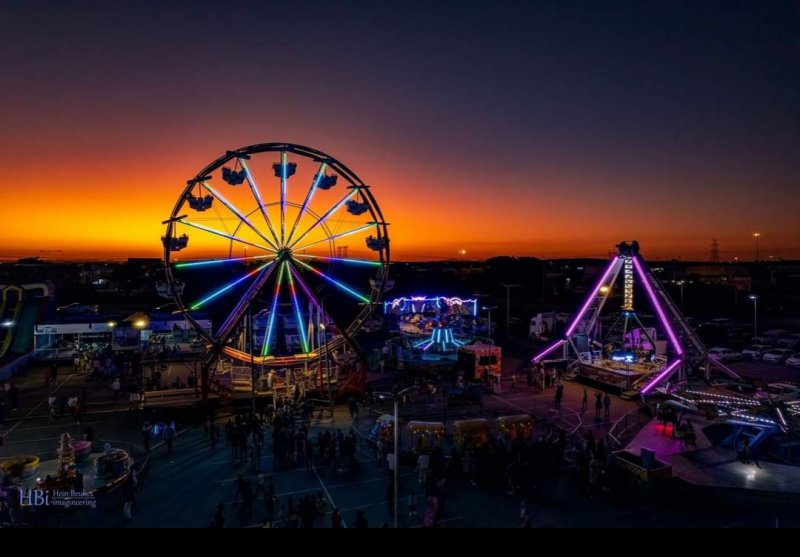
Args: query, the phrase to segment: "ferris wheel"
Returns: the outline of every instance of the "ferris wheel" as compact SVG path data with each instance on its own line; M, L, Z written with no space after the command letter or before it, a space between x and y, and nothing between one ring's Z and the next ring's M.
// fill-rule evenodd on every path
M355 334L379 302L388 280L389 240L387 225L370 187L342 163L323 152L300 145L284 143L264 143L232 150L209 164L188 181L169 216L163 241L167 283L179 310L206 343L213 357L225 354L236 359L262 365L290 365L319 358L323 351L336 351Z

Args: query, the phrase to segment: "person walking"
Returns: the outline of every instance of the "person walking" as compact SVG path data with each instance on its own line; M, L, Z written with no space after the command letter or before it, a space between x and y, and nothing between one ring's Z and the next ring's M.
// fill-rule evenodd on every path
M603 394L600 390L595 393L596 402L595 400L595 419L600 421L601 417L601 413L603 406Z
M563 398L563 384L559 381L556 386L555 393L555 409L560 411L561 406L561 402Z
M517 375L513 374L511 376L510 388L510 392L514 392L515 391L516 381L516 376Z
M174 440L177 436L177 432L173 423L171 423L165 427L164 432L164 436L167 453L168 455L171 454Z
M588 407L588 392L586 388L584 386L583 391L583 393L581 407L581 411L582 413L586 412L586 411Z
M604 418L607 420L611 419L610 418L610 414L611 398L609 393L605 393L603 400L604 414Z

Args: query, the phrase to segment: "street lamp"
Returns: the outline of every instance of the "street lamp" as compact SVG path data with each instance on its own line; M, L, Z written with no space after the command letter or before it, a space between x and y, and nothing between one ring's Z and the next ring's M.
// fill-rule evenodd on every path
M248 323L247 332L249 337L250 353L250 367L251 389L251 407L254 416L256 412L256 379L254 363L255 341L255 334L254 319L252 311L252 305L248 305ZM260 460L257 465L257 468L260 468Z
M683 280L676 281L676 284L679 285L680 289L680 306L682 312L684 308L684 288L685 282L684 280Z
M325 362L325 369L328 385L328 390L330 409L331 420L334 421L334 401L332 389L331 377L329 361L327 336L325 320L324 300L326 296L324 296L321 300L318 310L318 330L322 338L318 342L320 351L324 350L324 357L321 353L321 358L323 358Z
M510 338L510 289L515 288L519 286L518 284L501 284L502 287L506 288L507 292L507 300L506 331L506 336Z
M754 337L757 336L757 302L759 298L759 295L751 295L750 294L749 299L753 301L754 305L754 316L753 333Z
M399 504L398 500L399 482L399 403L405 394L417 389L419 387L413 386L395 393L387 392L375 392L374 396L378 398L392 399L394 404L393 442L394 446L393 460L394 466L393 474L394 496L394 507L393 511L394 519L394 528L398 529L398 524Z
M755 261L758 262L759 260L759 239L761 235L761 233L760 232L756 232L752 235L755 240Z
M488 339L492 337L492 328L491 313L493 309L497 309L497 306L482 306L482 309L487 310L488 314L487 335Z

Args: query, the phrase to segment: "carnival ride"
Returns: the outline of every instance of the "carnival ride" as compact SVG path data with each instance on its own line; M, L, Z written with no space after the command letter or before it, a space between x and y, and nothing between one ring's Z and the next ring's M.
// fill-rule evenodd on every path
M328 362L340 351L361 351L351 338L369 317L387 287L390 257L388 228L371 188L345 165L322 151L290 143L263 143L229 151L205 167L188 181L174 206L162 238L167 284L179 310L208 344L200 380L204 396L208 394L217 360L223 355L261 369L297 366L318 371L322 384L322 362ZM218 326L209 331L200 326L193 313L203 308ZM350 246L336 245L347 236ZM301 181L303 188L289 186Z
M482 321L477 317L478 309L477 300L442 296L411 296L397 298L383 303L384 314L391 322L390 328L410 336L428 336L425 340L416 343L414 347L420 347L424 350L444 351L456 349L466 343L459 339L481 333L487 333L488 329L483 328Z
M553 343L531 360L535 364L543 363L548 356L558 355L568 362L568 369L594 381L612 386L622 391L637 389L643 395L651 393L657 386L674 379L685 380L688 371L704 365L707 378L712 366L737 379L738 375L722 363L709 357L707 349L688 323L659 280L655 277L639 254L639 243L634 241L630 243L623 242L618 245L618 254L612 258L582 306L567 328L562 338ZM622 305L611 327L603 331L602 311L622 276ZM655 324L644 326L634 306L634 288L637 278L656 317Z
M0 284L0 291L2 295L0 299L0 360L24 354L31 349L33 342L33 328L45 313L47 305L54 299L53 285L48 283L33 283L31 284Z
M671 393L667 403L680 410L681 414L690 413L703 414L714 419L718 434L714 436L717 444L737 451L746 438L751 450L757 450L769 440L784 438L796 438L800 432L800 400L785 400L779 397L764 398L757 395L747 396L718 391L691 389L685 389ZM724 429L718 429L724 425Z
M14 334L15 326L18 321L23 304L23 289L15 285L9 285L2 289L2 305L0 305L0 358L9 350Z

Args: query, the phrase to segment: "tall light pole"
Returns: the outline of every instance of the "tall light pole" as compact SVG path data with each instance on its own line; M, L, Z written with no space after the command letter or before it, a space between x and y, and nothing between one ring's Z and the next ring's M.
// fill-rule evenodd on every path
M754 337L757 336L757 302L759 298L759 295L751 295L750 294L749 299L753 301L754 305L754 314L753 335Z
M393 503L394 529L398 528L399 503L398 499L399 485L399 402L405 394L418 388L419 387L413 386L395 393L385 392L377 392L373 394L379 398L393 399L394 407L393 441L394 447L394 453L393 460L394 464L393 477L394 499Z
M250 362L251 384L251 407L254 416L256 412L256 381L254 363L255 337L254 326L254 322L252 310L252 306L248 305L248 332L250 348Z
M680 306L682 312L684 308L684 288L685 282L684 280L683 280L676 281L680 288Z
M502 287L506 288L507 292L507 303L506 326L506 337L510 336L510 289L515 288L519 286L518 284L501 284Z
M759 260L759 239L761 235L761 233L760 232L756 232L752 235L755 240L755 261L758 262Z
M334 421L334 403L328 353L328 347L326 327L324 322L325 318L324 303L324 297L323 297L320 304L321 315L318 320L319 321L318 326L322 336L320 343L320 349L324 351L325 371L328 384L328 390L330 409L331 420Z
M487 310L488 314L487 335L488 339L492 337L492 330L491 328L492 324L491 317L491 313L493 309L497 309L497 306L482 306L482 309Z

